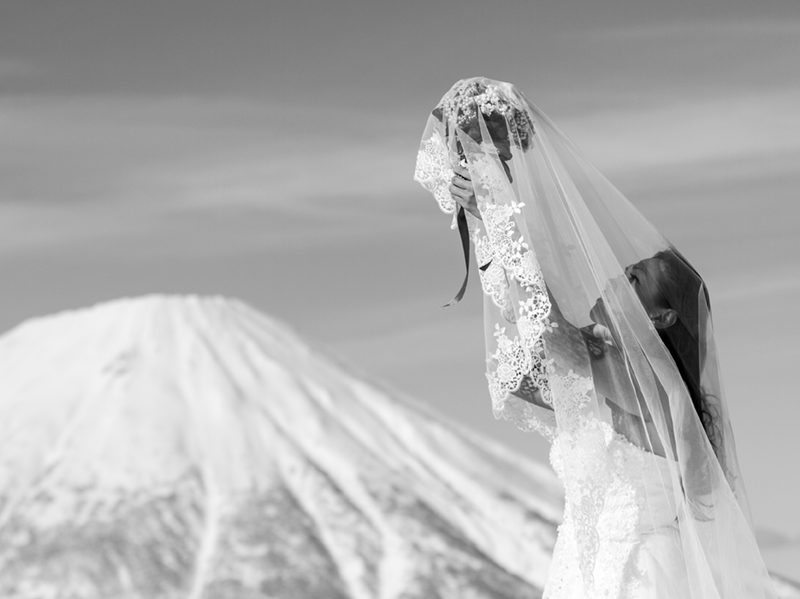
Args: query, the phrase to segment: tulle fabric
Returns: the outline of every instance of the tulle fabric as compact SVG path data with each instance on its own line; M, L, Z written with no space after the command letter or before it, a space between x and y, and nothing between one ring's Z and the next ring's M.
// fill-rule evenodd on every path
M454 163L465 165L474 184L480 217L465 213L483 292L488 385L494 416L510 420L520 429L539 432L552 442L551 461L565 484L567 502L547 597L682 597L694 599L755 599L776 597L755 541L718 368L708 289L690 264L520 91L510 84L479 77L456 82L428 118L417 160L414 178L433 194L443 212L456 216L458 206L448 191ZM662 283L680 291L679 322L667 338L655 328L636 292L629 272L652 267L671 274ZM573 587L556 589L565 571ZM704 423L692 401L702 397Z

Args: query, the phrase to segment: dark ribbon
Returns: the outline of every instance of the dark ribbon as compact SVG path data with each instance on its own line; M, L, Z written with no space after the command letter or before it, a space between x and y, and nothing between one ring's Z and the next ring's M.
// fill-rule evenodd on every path
M459 206L457 217L457 224L463 252L465 265L465 277L459 290L452 300L442 307L448 307L460 302L465 293L468 281L469 273L469 249L470 243L468 226L466 218L465 210L463 206ZM491 261L479 267L481 271L485 271L491 263Z

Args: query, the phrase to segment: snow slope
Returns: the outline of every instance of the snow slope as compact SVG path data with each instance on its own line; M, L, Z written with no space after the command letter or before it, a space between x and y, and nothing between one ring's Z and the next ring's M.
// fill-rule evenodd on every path
M548 469L445 421L427 410L366 383L304 344L288 329L238 301L219 297L150 296L121 300L25 322L0 338L0 597L7 599L67 598L94 599L247 599L266 598L317 599L495 599L540 597L560 514L561 488Z
M436 416L358 380L305 345L287 329L240 302L223 298L146 296L27 321L0 339L0 596L7 599L40 597L121 598L245 598L265 597L330 598L535 597L543 582L560 510L560 488L547 469L445 423Z

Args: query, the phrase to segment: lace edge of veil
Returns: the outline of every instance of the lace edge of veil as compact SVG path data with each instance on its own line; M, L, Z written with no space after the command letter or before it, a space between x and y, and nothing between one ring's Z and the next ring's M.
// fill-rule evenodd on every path
M445 142L442 136L438 131L434 131L428 139L423 141L418 152L413 179L433 195L442 211L447 214L452 214L456 212L456 203L450 194L449 187L454 172L450 165L449 156Z
M494 418L508 420L522 431L537 431L551 441L556 433L555 416L521 398L511 401L510 396L524 385L538 391L546 404L552 405L550 380L555 374L545 356L543 333L558 325L549 320L551 305L543 276L534 253L515 226L514 216L521 214L522 203L512 200L506 203L492 203L485 197L478 197L485 231L481 229L480 221L470 219L471 236L477 263L485 267L478 270L482 289L511 326L494 325L495 351L488 355L486 375ZM449 191L450 182L454 174L445 142L440 132L435 130L421 143L415 165L414 180L434 196L440 209L447 214L455 214L457 206ZM479 184L495 197L502 194L503 179L487 159L486 164L476 164ZM522 297L514 307L509 292L510 284L516 284Z
M543 276L533 251L516 229L513 216L521 212L521 204L512 200L509 204L485 203L482 212L485 234L476 226L473 236L476 258L479 264L490 264L485 270L479 270L482 289L511 326L494 325L495 351L487 356L486 376L495 418L508 420L522 431L535 430L550 440L554 438L556 429L554 414L544 414L544 408L538 408L520 397L512 400L511 396L524 385L532 392L537 390L546 404L552 405L550 377L554 374L546 357L543 334L552 327L549 318L551 306ZM509 291L510 285L517 285L520 296L514 307Z

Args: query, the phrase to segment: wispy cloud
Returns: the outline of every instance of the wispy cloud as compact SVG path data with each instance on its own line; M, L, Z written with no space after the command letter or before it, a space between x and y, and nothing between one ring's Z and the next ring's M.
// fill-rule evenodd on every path
M0 102L0 241L4 247L29 247L132 231L153 226L155 216L199 213L220 208L279 211L297 214L308 210L309 202L322 203L330 199L364 198L377 203L392 197L410 181L414 155L398 136L405 131L410 139L417 137L392 119L381 119L367 111L241 100L236 98L72 96L40 98L3 98Z
M115 233L124 234L154 226L155 217L228 209L268 210L298 215L348 200L372 209L418 190L410 180L421 123L410 123L397 116L389 119L369 110L249 101L236 98L73 96L69 97L0 99L0 230L5 248ZM646 179L649 186L657 185L652 172L678 168L684 180L706 177L730 177L732 163L739 176L764 175L765 169L792 168L800 150L800 90L667 104L585 113L560 123L590 158L613 179L617 174Z
M756 19L731 18L679 20L663 22L629 23L619 26L599 28L588 32L583 39L592 39L606 41L652 41L659 38L665 38L672 40L691 38L726 37L734 36L741 38L772 36L783 36L790 37L800 35L800 20L760 18Z
M563 129L572 135L588 156L603 169L613 172L645 171L654 167L684 166L689 170L698 171L716 163L735 161L762 169L766 160L771 162L782 154L800 152L800 89L744 93L735 97L721 96L710 99L694 100L690 98L623 110L605 110L574 117L563 124Z
M364 193L392 186L400 149L394 141L399 127L390 119L375 123L369 112L339 110L329 113L312 108L226 99L110 97L7 99L0 102L0 123L4 132L0 147L0 168L3 174L0 200L64 202L71 200L113 202L202 204L247 202L255 204L276 204L298 195L327 195L316 191Z

